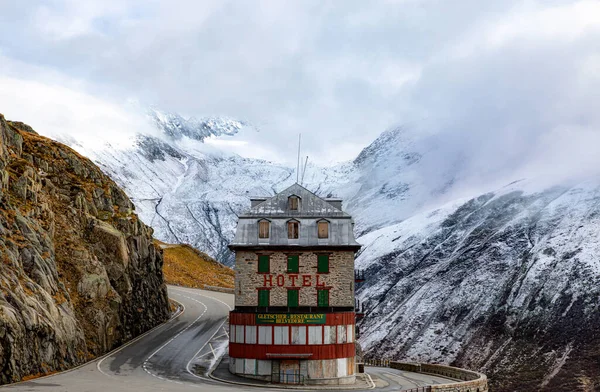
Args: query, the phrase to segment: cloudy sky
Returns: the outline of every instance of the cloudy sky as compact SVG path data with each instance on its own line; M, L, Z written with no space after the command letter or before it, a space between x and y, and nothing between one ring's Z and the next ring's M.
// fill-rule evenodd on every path
M186 116L228 116L255 124L260 132L245 132L244 154L292 162L298 133L302 132L306 152L315 161L323 163L351 159L383 130L399 124L444 133L451 148L466 150L475 165L507 166L519 162L532 167L553 165L577 170L600 165L600 1L425 0L351 1L250 1L48 0L42 1L0 0L0 111L8 118L26 122L42 133L80 135L100 132L118 135L148 126L134 108L152 106ZM523 155L536 157L524 161Z

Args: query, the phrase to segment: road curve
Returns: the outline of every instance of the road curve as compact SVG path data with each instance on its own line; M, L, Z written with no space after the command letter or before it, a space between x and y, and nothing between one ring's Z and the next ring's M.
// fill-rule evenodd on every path
M86 364L78 368L52 376L26 382L1 386L0 390L31 392L108 392L149 391L256 391L258 388L219 383L213 380L199 377L192 372L193 360L201 350L208 350L207 346L212 339L227 333L225 324L228 313L233 304L233 295L229 294L169 286L169 296L184 305L184 311L166 323L98 360ZM397 388L404 383L398 380L408 380L407 375L387 368L384 374L378 374ZM384 370L375 370L377 374Z

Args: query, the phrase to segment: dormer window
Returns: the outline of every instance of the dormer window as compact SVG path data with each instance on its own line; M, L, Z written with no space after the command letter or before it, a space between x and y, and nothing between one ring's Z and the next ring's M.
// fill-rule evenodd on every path
M296 196L290 196L288 199L289 209L292 210L298 210L299 208L299 198Z
M262 220L258 222L259 233L258 236L261 239L269 239L270 223L268 220Z
M292 220L287 222L288 230L288 239L298 239L299 237L299 222L295 220Z
M325 220L321 220L317 222L318 239L325 239L329 238L329 222Z

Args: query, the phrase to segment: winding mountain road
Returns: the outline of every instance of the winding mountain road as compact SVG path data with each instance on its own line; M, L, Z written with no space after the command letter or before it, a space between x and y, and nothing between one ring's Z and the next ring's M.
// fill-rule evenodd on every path
M194 360L202 350L213 350L212 341L217 337L227 335L226 324L228 313L233 304L233 296L229 294L176 287L169 287L169 296L183 305L184 310L169 321L116 350L103 358L86 364L78 368L52 376L16 384L1 386L0 390L30 392L105 392L146 391L256 391L258 387L242 386L221 383L214 380L198 376L193 372ZM422 380L404 376L399 372L386 368L373 370L376 375L386 380L390 385L380 390L399 390L413 387L426 381L435 383L444 381L443 379L433 380ZM417 378L421 375L411 374Z

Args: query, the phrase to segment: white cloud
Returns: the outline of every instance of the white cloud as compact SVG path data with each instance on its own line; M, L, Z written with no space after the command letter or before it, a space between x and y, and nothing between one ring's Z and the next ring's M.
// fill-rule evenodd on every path
M70 136L82 143L83 147L98 147L98 143L103 143L108 139L114 148L124 147L131 144L131 138L138 132L153 132L142 112L137 110L134 105L125 102L122 106L79 91L53 84L0 76L0 103L1 111L7 119L24 122L30 125L40 134L64 141Z
M224 115L256 124L262 132L246 132L226 147L241 154L294 163L297 135L302 132L304 151L313 162L328 163L352 158L385 128L400 123L443 134L446 147L438 163L442 168L447 157L460 156L483 177L503 176L522 170L578 173L595 164L593 148L600 121L596 103L599 99L600 3L596 1L502 1L460 0L448 2L420 0L370 2L270 1L92 1L58 0L25 7L0 6L0 66L0 110L13 119L29 122L42 132L79 134L84 128L91 134L117 128L115 138L142 125L137 113L121 105L131 97L146 105L195 117Z
M591 33L596 33L600 31L600 2L593 0L584 0L554 5L550 5L546 2L528 1L520 3L506 13L487 18L475 24L462 35L451 48L451 53L460 57L474 56L477 52L486 51L494 51L504 46L514 44L519 45L562 44L572 42Z

